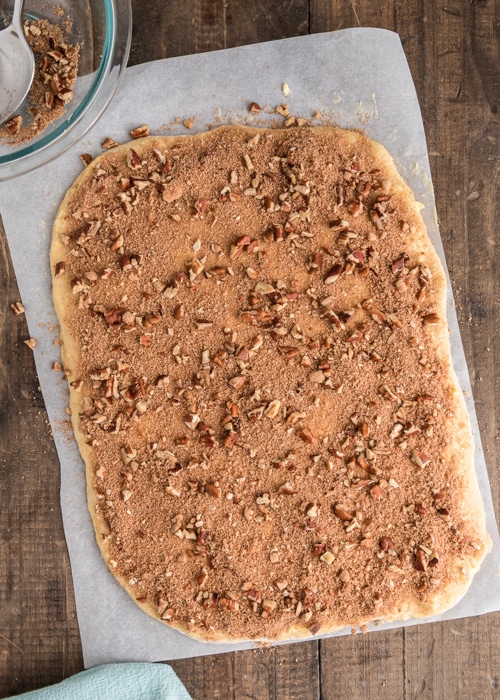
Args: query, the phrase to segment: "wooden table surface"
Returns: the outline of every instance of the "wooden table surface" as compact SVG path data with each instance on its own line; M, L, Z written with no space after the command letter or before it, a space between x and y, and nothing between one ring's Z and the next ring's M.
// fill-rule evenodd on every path
M356 26L382 27L399 32L416 86L425 123L442 237L449 267L497 513L500 504L499 429L495 416L495 397L500 395L500 333L494 331L500 319L500 276L496 250L499 209L497 195L500 178L500 0L133 0L134 26L130 65L155 59ZM21 341L28 337L24 316L15 317L8 306L19 297L5 239L0 234L0 697L51 684L83 669L71 576L59 505L59 467L30 350ZM483 617L273 648L178 661L171 663L195 700L222 698L237 700L378 699L383 698L484 699L500 697L500 613Z

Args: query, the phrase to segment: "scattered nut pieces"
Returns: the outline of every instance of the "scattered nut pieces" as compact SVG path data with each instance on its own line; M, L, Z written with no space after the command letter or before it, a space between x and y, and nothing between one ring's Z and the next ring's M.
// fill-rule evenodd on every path
M276 601L267 599L262 600L262 609L270 613L272 612L276 609L277 605Z
M429 464L430 458L424 453L416 450L412 450L411 454L411 458L414 463L419 467L423 469Z
M84 166L88 166L92 161L93 159L91 155L92 154L84 153L79 156Z
M143 125L135 128L130 131L130 135L133 139L137 139L147 137L149 134L149 126L145 124Z
M447 449L455 408L435 347L437 315L428 309L442 309L438 285L425 267L425 247L416 210L403 206L401 193L377 158L358 132L350 132L348 143L337 130L312 131L283 104L276 109L290 129L217 131L165 141L160 136L101 156L86 175L90 182L72 200L54 240L60 245L54 271L55 294L65 291L81 351L78 366L67 368L71 390L78 392L78 419L91 455L96 515L105 524L112 572L133 587L139 600L153 604L160 619L197 635L212 631L273 638L293 622L314 635L345 609L357 620L425 601L444 589L454 555L477 562L487 549L485 536L465 515ZM145 124L131 131L132 138L143 138L149 131ZM257 114L262 108L251 102L249 112Z
M430 313L425 315L424 315L422 320L424 325L436 325L438 324L440 320L439 316L435 313Z
M20 302L16 302L12 303L10 308L11 308L13 312L16 316L24 313L25 309L24 305Z
M348 521L348 522L352 521L353 517L352 513L348 511L348 510L345 506L338 504L334 506L334 509L335 515L339 518L344 521Z
M327 564L327 565L331 565L335 560L335 556L330 552L326 551L320 556L320 560Z
M101 147L106 150L116 147L120 144L114 140L110 137L106 137L101 144Z
M312 433L312 431L307 428L304 428L301 432L300 430L299 436L303 441L309 444L317 444L318 440L316 436Z
M215 498L220 498L222 493L220 488L214 484L212 483L208 483L206 484L205 485L205 492L207 493L211 496Z
M276 418L280 410L281 406L281 401L277 400L272 400L264 410L264 415L271 419Z
M244 375L237 375L229 380L228 382L230 386L237 390L241 390L245 384L248 378Z
M12 118L4 124L5 127L9 132L12 136L17 136L20 132L22 127L23 121L23 117L19 115Z
M275 110L277 113L284 117L289 117L288 105L284 104L283 104L276 106Z
M166 486L165 490L168 495L172 496L177 498L181 496L181 492L173 487L171 486Z

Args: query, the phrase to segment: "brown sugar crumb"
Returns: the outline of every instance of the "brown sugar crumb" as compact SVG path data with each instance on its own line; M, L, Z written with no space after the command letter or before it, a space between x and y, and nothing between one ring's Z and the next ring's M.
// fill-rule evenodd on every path
M406 606L426 604L453 582L455 560L478 551L469 542L485 541L464 516L459 457L448 448L455 427L450 382L440 380L448 371L435 351L432 329L444 323L436 279L422 255L421 220L409 197L386 177L366 138L334 129L317 130L306 127L283 130L223 129L193 137L136 142L106 153L86 169L54 233L53 266L65 271L53 280L65 303L61 323L80 348L80 357L64 357L79 404L76 427L87 456L92 512L103 552L112 572L150 615L206 639L278 639L300 629L312 634L395 616Z
M20 115L16 115L3 126L5 130L1 137L2 141L13 145L29 141L43 132L48 125L63 115L66 105L74 98L72 87L77 76L80 48L78 44L69 44L67 37L71 29L71 23L64 21L64 28L47 20L29 20L24 25L25 35L35 55L35 74L27 99L27 111L30 116L29 122Z

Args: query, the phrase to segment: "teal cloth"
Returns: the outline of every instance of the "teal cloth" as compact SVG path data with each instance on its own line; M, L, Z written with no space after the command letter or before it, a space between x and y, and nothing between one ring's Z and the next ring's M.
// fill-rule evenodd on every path
M118 663L105 665L89 669L69 678L53 686L15 696L15 700L23 699L36 700L191 700L189 695L171 667L162 664L144 663Z

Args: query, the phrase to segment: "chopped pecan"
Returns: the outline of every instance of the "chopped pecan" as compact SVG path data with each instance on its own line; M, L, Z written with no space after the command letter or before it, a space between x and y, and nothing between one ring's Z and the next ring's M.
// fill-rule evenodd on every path
M215 498L220 498L221 496L222 491L221 490L216 484L212 483L207 483L204 488L205 492Z
M344 505L340 504L336 504L334 507L334 512L337 517L342 520L347 522L352 521L353 515Z
M247 376L243 375L237 375L229 380L228 382L230 386L231 386L238 391L242 389L245 384L247 380Z
M146 137L149 135L149 126L145 124L143 125L135 128L130 131L130 135L133 139L137 139L141 138Z

